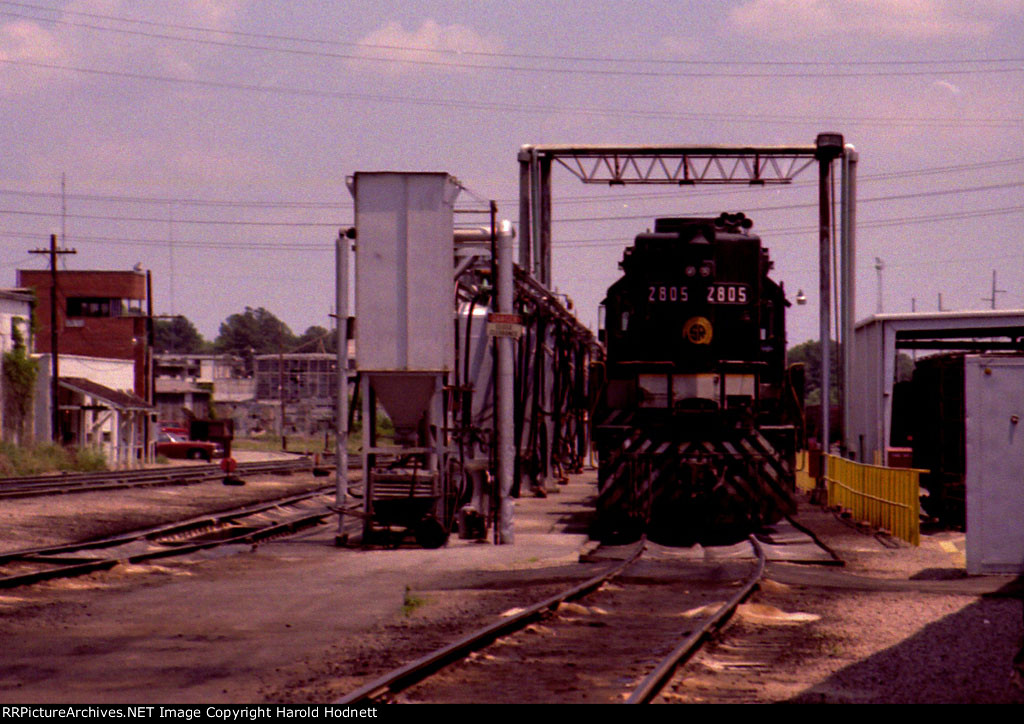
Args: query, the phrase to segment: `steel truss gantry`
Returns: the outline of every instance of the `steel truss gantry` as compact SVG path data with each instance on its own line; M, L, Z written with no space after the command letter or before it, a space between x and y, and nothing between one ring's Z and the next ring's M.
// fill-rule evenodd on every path
M641 147L637 148L612 148L597 150L593 147L569 147L552 156L552 161L563 167L583 182L614 185L639 184L664 184L675 185L748 183L753 185L768 184L787 184L815 161L812 157L808 158L802 149L773 149L695 148L682 151L678 148ZM548 152L554 147L544 146Z
M520 180L519 264L545 286L551 286L551 181L553 165L560 166L584 183L613 185L654 184L687 186L700 184L760 186L786 184L817 162L819 169L819 264L820 340L831 339L831 247L833 230L831 187L833 161L841 159L840 249L839 256L840 273L839 328L843 359L840 368L842 414L844 434L850 429L846 401L850 399L850 381L845 371L851 369L854 314L854 250L856 151L837 133L821 133L812 146L675 146L525 145L519 150ZM822 401L829 401L830 344L822 343ZM822 414L821 441L829 441L829 414Z

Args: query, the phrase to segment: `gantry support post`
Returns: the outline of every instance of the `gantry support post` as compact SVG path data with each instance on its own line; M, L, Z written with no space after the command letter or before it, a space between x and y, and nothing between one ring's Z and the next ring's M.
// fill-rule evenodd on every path
M843 153L843 137L839 134L819 134L816 144L817 148L815 156L819 164L819 331L821 366L821 410L820 441L822 453L819 477L815 491L815 500L821 503L827 474L827 455L829 451L831 393L830 382L831 358L831 238L832 234L831 193L831 180L832 162Z
M842 160L841 215L842 228L840 258L841 266L840 331L842 362L840 369L843 455L848 457L852 451L857 449L850 437L852 429L852 396L853 340L855 320L855 272L856 249L855 226L856 196L856 171L858 163L858 154L852 145L845 144Z

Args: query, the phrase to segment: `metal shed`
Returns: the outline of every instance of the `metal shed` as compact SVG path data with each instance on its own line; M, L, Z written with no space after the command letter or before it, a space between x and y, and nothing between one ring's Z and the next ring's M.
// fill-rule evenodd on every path
M870 463L883 461L890 436L892 421L892 398L898 352L908 350L957 350L975 352L1017 350L1024 335L1024 310L995 310L989 311L945 312L874 315L856 324L853 345L853 360L850 372L851 396L845 403L850 409L850 426L843 434L847 450L855 459Z

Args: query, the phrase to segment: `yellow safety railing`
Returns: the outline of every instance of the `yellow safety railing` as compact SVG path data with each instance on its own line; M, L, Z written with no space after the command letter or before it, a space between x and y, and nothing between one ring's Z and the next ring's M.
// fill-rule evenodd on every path
M807 450L797 450L795 457L795 482L798 490L806 492L813 491L816 486L817 482L810 474L810 463L809 459L810 455Z
M892 468L859 463L828 454L826 480L828 488L828 505L850 509L855 520L868 522L875 527L887 530L891 534L916 546L920 544L919 513L919 475L928 471L909 468Z

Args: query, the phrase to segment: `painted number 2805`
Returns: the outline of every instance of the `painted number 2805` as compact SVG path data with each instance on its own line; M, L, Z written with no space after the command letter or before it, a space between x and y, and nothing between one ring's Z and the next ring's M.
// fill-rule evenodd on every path
M711 285L708 289L706 302L718 304L745 304L747 301L747 287L743 285L733 284L718 284L716 285Z
M715 284L707 287L706 302L713 304L745 304L748 300L748 288L741 284ZM648 285L648 302L689 302L689 289L685 286L657 285Z
M649 286L648 302L685 302L689 300L687 286Z

